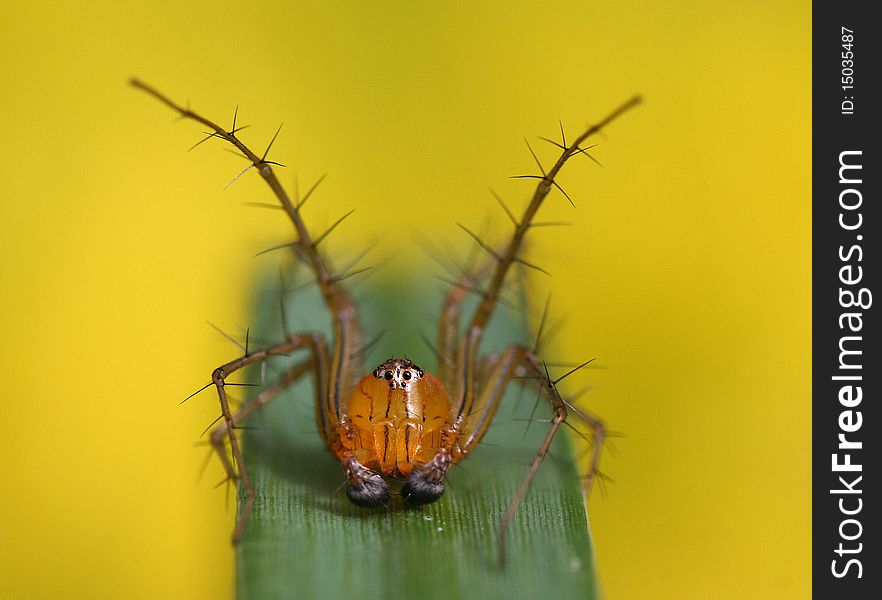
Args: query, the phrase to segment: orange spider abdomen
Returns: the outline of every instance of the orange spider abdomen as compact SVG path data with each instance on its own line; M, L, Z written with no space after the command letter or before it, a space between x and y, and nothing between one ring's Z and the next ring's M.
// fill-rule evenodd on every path
M344 443L345 451L339 458L355 455L361 464L376 469L388 476L408 476L416 466L424 464L433 457L441 443L441 430L450 409L450 402L447 394L439 380L406 359L390 359L362 378L355 387L348 406L348 411L356 434Z

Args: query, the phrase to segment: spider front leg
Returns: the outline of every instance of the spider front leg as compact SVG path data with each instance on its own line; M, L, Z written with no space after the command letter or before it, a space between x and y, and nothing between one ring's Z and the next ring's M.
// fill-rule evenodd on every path
M215 369L212 375L212 382L216 387L222 411L223 422L210 433L211 444L220 458L228 477L240 481L245 493L246 500L238 516L233 535L233 543L240 541L254 505L254 488L245 463L236 429L249 414L259 407L266 404L312 368L315 378L317 414L320 433L327 439L333 435L333 428L329 425L327 416L322 414L320 399L325 390L327 378L328 351L326 342L320 334L289 335L286 341L268 348L250 353ZM296 364L285 372L277 382L250 400L234 414L231 410L226 392L226 378L233 373L249 365L261 363L274 356L287 354L305 348L310 350L311 358ZM224 441L225 437L229 440L231 459L226 454Z
M233 415L234 428L238 426L256 409L260 408L268 403L312 368L314 368L314 361L310 358L290 366L273 385L264 389L245 404ZM226 441L229 429L225 422L212 429L209 435L210 444L218 456L226 472L228 478L233 479L237 478L235 470L226 451Z
M281 344L243 357L220 367L213 373L212 380L218 391L226 435L229 440L232 462L220 448L224 433L218 433L215 438L228 476L240 480L247 497L236 525L234 541L240 539L254 503L254 490L244 462L235 429L237 418L230 409L225 389L225 377L245 366L263 361L275 354L283 354L308 346L312 348L314 371L316 375L316 416L319 430L327 446L343 463L354 488L369 487L375 479L358 461L358 454L351 456L346 445L352 443L357 434L346 405L346 399L360 372L361 353L364 348L356 303L343 284L343 280L355 273L339 274L333 272L318 246L336 225L317 237L313 236L303 220L300 209L315 187L295 203L280 183L272 167L279 164L266 158L278 134L278 130L261 156L238 138L235 113L232 126L229 130L175 102L154 88L138 80L131 80L132 85L152 96L178 113L181 118L193 120L208 128L204 141L214 138L224 140L252 164L246 170L254 168L269 187L292 224L297 236L290 245L315 278L322 299L333 323L333 344L330 350L321 338L309 335L290 336ZM292 381L297 377L294 369L285 376ZM256 405L243 408L247 415ZM266 395L266 402L278 392ZM280 382L282 388L291 383Z
M501 519L498 537L501 564L505 563L506 558L505 535L543 460L548 453L559 428L566 422L568 415L572 414L593 431L592 454L589 464L589 469L584 485L586 496L590 491L593 480L598 471L602 448L606 433L603 422L565 401L558 391L557 384L561 379L552 380L544 363L540 363L539 359L532 350L522 347L512 348L523 356L520 361L524 369L534 377L536 382L546 393L553 411L549 429L534 457L529 470L519 486L515 496ZM502 384L503 388L519 369L505 376L507 381Z

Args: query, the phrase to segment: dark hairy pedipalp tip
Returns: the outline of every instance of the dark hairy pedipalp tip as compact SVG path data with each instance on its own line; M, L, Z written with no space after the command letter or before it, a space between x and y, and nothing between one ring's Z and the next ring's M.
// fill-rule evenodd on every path
M389 487L385 480L378 476L362 480L359 485L348 485L346 489L347 497L355 504L362 507L371 508L383 506L388 504L390 497Z
M414 471L407 479L401 490L401 495L407 504L415 505L419 505L431 503L437 500L443 494L444 488L443 481L437 480L425 471Z

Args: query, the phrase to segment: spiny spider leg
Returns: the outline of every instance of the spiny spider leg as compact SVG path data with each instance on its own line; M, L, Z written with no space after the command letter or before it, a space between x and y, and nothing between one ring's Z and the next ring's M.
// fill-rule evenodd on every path
M340 349L336 346L344 344L348 346L341 357L349 357L352 353L352 349L360 346L361 331L358 321L358 313L354 300L344 287L338 284L338 276L332 272L317 248L317 244L313 239L300 214L300 207L293 203L279 181L271 165L276 163L265 160L269 147L261 158L246 146L236 135L235 131L227 131L222 127L190 110L177 104L155 89L137 79L131 79L131 85L151 95L177 112L183 118L194 120L213 130L217 137L231 144L249 160L269 186L292 223L298 235L295 251L314 273L324 301L336 325L340 325L346 331L341 335L335 335L335 357Z
M310 357L291 366L271 386L267 387L249 399L232 417L234 428L238 428L252 412L268 404L279 394L305 374L314 368L314 360ZM229 429L225 421L210 431L209 438L210 444L218 456L225 470L227 477L233 479L237 478L236 472L226 452L226 441ZM222 414L220 419L225 418Z
M484 286L480 301L464 334L459 341L455 376L452 387L451 409L447 420L448 444L463 435L468 436L465 450L481 438L495 411L499 396L494 392L488 397L479 400L476 376L478 370L480 345L485 329L499 302L499 297L512 264L524 262L520 255L524 246L524 240L539 209L552 188L557 188L572 202L554 179L571 157L582 152L581 145L587 138L601 130L619 116L639 103L641 97L635 96L617 108L598 123L588 128L568 146L564 146L559 157L548 171L539 165L542 175L526 176L540 180L520 220L516 222L515 230L506 248L501 252L493 252L496 265L488 285ZM504 539L506 531L556 433L567 414L566 406L557 391L555 384L545 374L544 378L554 413L548 433L500 524L500 561L505 561ZM491 377L488 385L501 389L500 378L508 379L511 366L527 358L535 372L539 372L537 359L526 349L510 349L512 363L506 368L507 361L503 359L497 364L496 377ZM442 449L438 456L425 466L433 479L445 471L450 462L458 459L455 453L451 456L441 456L448 449ZM473 423L465 421L479 406L487 417ZM592 461L592 469L596 469L597 454Z
M523 248L524 239L540 207L552 188L559 186L554 179L568 160L580 151L580 144L590 136L600 131L613 120L640 102L640 96L635 96L613 111L598 123L590 127L565 148L551 169L536 177L540 180L506 248L496 258L496 267L469 324L460 342L457 354L457 371L454 379L451 418L452 424L462 420L464 407L472 403L475 391L474 370L482 337L487 324L495 309L507 275L512 265L521 261L519 254Z
M293 203L271 167L280 164L265 159L278 134L278 130L263 155L259 156L238 138L236 127L229 131L185 107L177 104L154 88L136 79L131 79L131 85L147 93L178 113L181 118L193 120L209 128L215 136L231 144L251 163L270 188L292 223L298 238L293 246L296 254L312 271L333 324L333 343L329 361L327 353L315 353L317 381L316 391L319 396L316 413L320 432L333 452L341 446L340 435L352 435L346 400L361 370L359 349L363 348L363 337L356 304L353 298L340 282L344 278L332 271L318 249L317 244L305 224L300 213L300 206ZM246 503L238 520L234 536L234 542L240 538L253 504L254 492L233 427L233 417L224 389L223 378L230 373L224 369L241 367L266 358L268 350L275 353L284 352L290 342L284 342L262 352L256 352L221 367L215 371L212 379L217 387L233 457L239 469L239 478L246 494ZM255 358L260 354L265 354L263 358Z
M543 365L532 350L519 344L508 347L496 360L487 357L481 362L484 367L493 366L474 402L467 411L459 429L451 429L445 432L444 445L431 461L409 478L402 493L414 497L413 503L421 503L421 497L439 496L443 491L443 480L449 467L464 459L480 442L491 424L509 383L525 371L530 373L533 379L545 392L550 402L553 412L548 431L537 451L526 474L500 522L498 537L500 564L504 565L506 558L505 540L507 531L541 464L547 454L560 427L568 416L567 403L560 395L555 381L550 379ZM603 423L575 410L579 418L591 425L595 433L588 480L592 480L597 471L605 431Z
M321 382L325 377L327 347L323 337L318 334L292 335L284 342L263 350L255 351L219 367L212 373L212 381L216 387L224 420L221 426L226 432L235 465L235 469L227 458L220 438L212 431L212 443L217 450L228 476L232 479L238 479L244 488L246 500L238 516L232 542L237 543L241 538L254 505L254 491L253 484L249 475L235 430L238 420L230 408L226 392L225 378L233 373L252 364L263 362L273 356L286 354L308 347L312 353L312 362L315 366L317 383ZM278 388L271 397L296 379L297 367L290 370L274 388ZM258 406L259 395L239 411L248 414ZM320 393L322 385L316 385L316 392ZM322 436L329 434L326 428Z
M540 371L538 360L531 350L521 347L516 349L530 366L531 370L541 378L546 388L553 412L549 429L542 443L535 454L529 470L519 486L515 496L501 519L498 534L499 556L500 564L504 565L506 561L506 548L505 541L507 531L543 460L547 454L556 435L561 425L567 419L567 408L557 389L555 382L549 379L546 371ZM596 445L593 450L599 459L599 453L600 445ZM506 377L506 383L510 376L510 372Z
M600 474L599 467L602 449L610 433L608 431L604 422L594 415L575 404L575 399L568 400L561 398L567 410L567 419L575 418L590 431L590 440L580 429L575 432L586 441L590 442L591 454L587 471L583 477L583 490L586 498L590 497L595 477ZM539 373L538 378L531 364L529 373L526 367L521 367L516 370L514 377L518 378L523 385L531 384L539 389L540 393L545 391L550 383L556 387L562 378L555 380L549 380L544 372ZM532 356L537 357L536 352L531 352ZM569 426L569 420L565 423Z
M567 414L566 407L553 384L538 368L538 361L530 349L519 345L507 348L486 381L471 413L466 418L473 421L467 424L464 430L464 440L457 442L454 462L463 458L480 442L487 430L503 397L508 384L521 366L527 367L546 382L554 413L549 430L534 458L527 474L522 481L515 496L500 522L498 536L499 556L500 564L504 566L506 559L505 537L507 530L541 463L548 451L561 423L566 419Z
M448 389L452 389L455 372L455 365L448 364L456 356L459 339L459 320L462 313L462 306L471 291L477 290L478 283L490 273L494 263L486 261L482 266L473 272L465 272L450 286L442 305L438 325L438 364L439 378Z
M466 338L468 352L466 356L474 360L474 352L489 318L494 312L497 299L502 288L507 274L512 264L519 261L519 253L522 249L524 239L538 210L552 188L557 186L555 178L569 158L578 153L581 143L590 136L600 131L617 117L640 102L640 96L635 96L615 110L597 124L590 127L569 146L565 148L551 169L541 177L537 176L540 180L526 209L518 224L506 250L499 256L498 263L489 285L471 321L470 328L478 332ZM468 342L473 337L475 342Z

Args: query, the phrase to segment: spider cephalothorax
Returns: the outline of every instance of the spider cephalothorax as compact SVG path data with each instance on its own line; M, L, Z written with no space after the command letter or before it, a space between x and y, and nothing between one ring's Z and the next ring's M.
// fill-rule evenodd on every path
M350 420L339 424L342 446L336 453L341 460L355 455L361 465L377 470L388 477L408 476L418 467L428 462L436 454L442 443L442 428L447 420L451 402L441 381L406 359L391 359L382 363L371 373L361 378L354 388L347 407Z
M378 478L379 473L391 477L408 477L401 493L406 502L417 504L431 502L440 497L444 489L442 481L451 460L437 457L450 455L443 443L451 437L444 434L450 408L449 397L441 382L408 359L392 358L378 365L371 374L364 376L355 387L347 408L351 419L338 425L342 446L334 452L346 465L348 498L360 506L375 506L389 500L388 484Z

